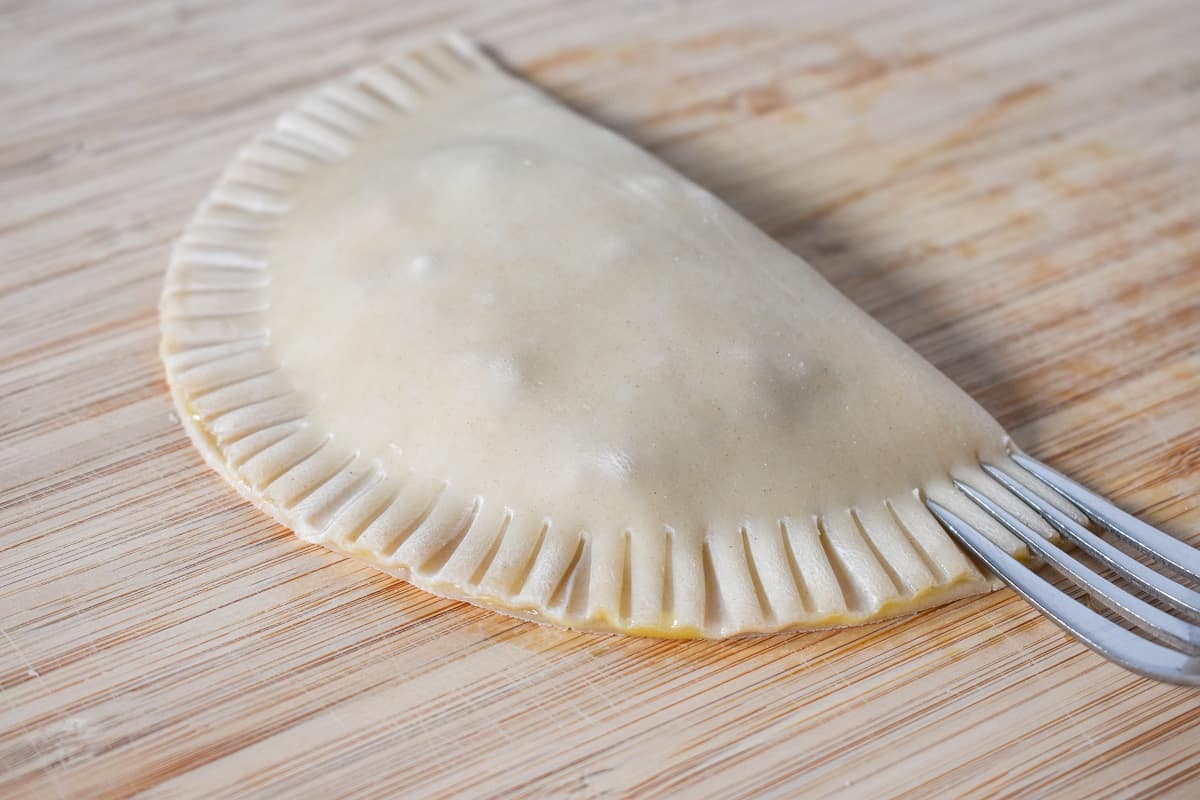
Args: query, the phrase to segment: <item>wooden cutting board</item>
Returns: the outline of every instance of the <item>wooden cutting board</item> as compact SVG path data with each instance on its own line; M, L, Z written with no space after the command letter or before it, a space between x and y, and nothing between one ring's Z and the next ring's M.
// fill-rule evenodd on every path
M1181 2L636 2L384 3L0 2L0 797L483 797L1071 797L1200 796L1200 693L1142 680L1092 655L1006 590L873 627L724 642L677 642L585 635L523 623L429 595L296 539L240 499L203 465L172 415L157 357L156 302L169 244L233 151L308 88L442 28L459 27L480 38L516 70L656 152L782 240L978 398L1027 449L1179 536L1200 540L1200 6Z

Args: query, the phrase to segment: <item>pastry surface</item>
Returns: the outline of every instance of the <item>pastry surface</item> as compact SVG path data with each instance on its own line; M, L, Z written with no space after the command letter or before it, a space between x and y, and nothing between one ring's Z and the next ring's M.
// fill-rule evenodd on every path
M533 86L502 72L466 42L454 39L322 88L239 154L190 224L172 257L163 298L163 357L184 425L210 464L252 501L305 538L352 555L436 593L519 615L579 628L667 636L716 636L858 623L909 612L993 587L924 509L919 495L949 493L952 475L986 485L979 459L1009 467L1007 435L991 417L939 372L826 283L820 275L712 196L627 140L576 115Z

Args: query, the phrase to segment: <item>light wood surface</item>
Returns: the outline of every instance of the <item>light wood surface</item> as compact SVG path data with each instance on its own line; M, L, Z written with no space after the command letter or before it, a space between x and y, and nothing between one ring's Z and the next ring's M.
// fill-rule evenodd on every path
M450 26L478 36L512 67L661 155L786 243L979 399L1025 448L1178 535L1200 541L1200 5L1186 2L581 2L441 3L39 2L0 3L0 797L394 797L443 796L1196 797L1200 790L1200 694L1136 678L1078 646L1007 590L902 620L855 629L725 642L675 642L587 635L535 626L431 596L297 539L238 498L193 452L171 411L157 355L156 302L169 244L233 150L311 86Z

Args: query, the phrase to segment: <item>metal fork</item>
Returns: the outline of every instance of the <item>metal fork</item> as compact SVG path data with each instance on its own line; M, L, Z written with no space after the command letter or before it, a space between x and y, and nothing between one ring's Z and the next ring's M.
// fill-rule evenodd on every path
M956 487L988 515L1026 544L1031 551L1112 611L1132 623L1157 642L1133 632L1103 616L1049 583L951 510L929 498L925 505L965 547L1011 585L1019 594L1086 645L1113 662L1144 676L1174 684L1200 686L1200 592L1143 564L1045 501L1034 489L993 466L984 464L983 469L1066 537L1129 583L1172 609L1166 612L1100 575L1038 533L971 485L955 480ZM1107 530L1187 580L1200 581L1200 551L1139 520L1055 470L1023 454L1013 452L1012 457L1023 468L1085 514L1100 529Z

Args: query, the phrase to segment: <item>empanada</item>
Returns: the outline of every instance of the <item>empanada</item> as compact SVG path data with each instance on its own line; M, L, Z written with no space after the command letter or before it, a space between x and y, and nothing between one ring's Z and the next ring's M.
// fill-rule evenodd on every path
M1006 432L975 402L797 258L710 194L628 141L566 109L545 93L499 69L467 42L456 37L317 90L238 155L196 214L172 255L162 303L163 354L172 393L188 432L209 463L245 496L305 539L351 555L429 591L523 617L590 630L682 637L707 637L860 623L912 611L994 587L925 510L920 495L946 491L954 474L985 484L979 458L1010 467ZM1014 552L1023 547L993 527L996 538Z

